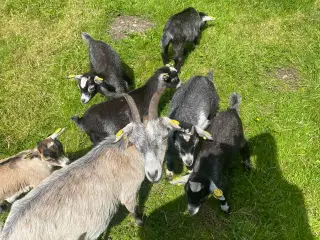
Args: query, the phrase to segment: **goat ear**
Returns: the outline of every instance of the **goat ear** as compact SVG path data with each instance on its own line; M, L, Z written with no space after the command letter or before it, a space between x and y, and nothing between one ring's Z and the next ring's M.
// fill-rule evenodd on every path
M207 75L207 78L211 81L213 82L213 71L211 68Z
M71 75L73 74L69 75L68 74L67 79L72 80L80 80L82 76L83 75Z
M118 142L121 138L125 138L124 139L128 137L132 131L133 127L132 123L128 123L130 124L126 125L123 129L119 130L116 134L116 138L114 142Z
M178 125L180 125L179 121L172 119L171 119L167 117L163 117L161 118L160 118L162 123L168 128L174 130L179 130L182 128Z
M192 192L198 192L203 188L203 184L199 182L195 182L189 181L188 183Z
M202 18L202 22L212 21L216 19L215 18L210 16L205 16L203 17Z
M202 137L205 141L206 139L213 140L212 135L208 132L204 130L199 127L195 126L196 131L200 137Z
M162 81L167 82L170 80L170 77L168 73L162 73L160 76L162 80Z
M103 82L103 78L96 76L94 78L94 82L97 84L101 84Z

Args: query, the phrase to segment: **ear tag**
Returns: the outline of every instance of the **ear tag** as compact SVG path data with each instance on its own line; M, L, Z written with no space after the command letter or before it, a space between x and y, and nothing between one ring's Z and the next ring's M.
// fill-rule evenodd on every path
M171 124L179 126L180 124L180 122L176 120L172 119L170 121Z
M24 159L30 159L31 158L31 154L33 153L30 152L28 153L24 156Z
M58 128L54 133L54 134L58 134L61 130L61 128Z
M204 133L210 136L212 136L208 131L204 131ZM204 135L203 138L205 141L207 139Z
M165 74L164 72L163 77L168 77L169 76L166 72Z
M175 66L171 63L169 63L164 66L168 67L172 67Z
M98 81L103 81L103 78L99 77L94 78Z
M67 76L69 77L67 78L75 78L76 75L72 74Z
M223 195L223 191L217 188L213 191L213 196L217 199L221 198Z
M116 134L117 139L119 137L123 134L123 129L119 130Z

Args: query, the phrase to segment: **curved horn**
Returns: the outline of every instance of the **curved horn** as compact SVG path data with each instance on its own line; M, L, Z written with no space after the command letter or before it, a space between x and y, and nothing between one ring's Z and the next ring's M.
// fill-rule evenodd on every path
M141 123L141 119L140 116L139 111L132 97L129 95L125 93L121 95L124 97L128 104L130 109L133 121L137 123Z
M158 118L158 107L160 99L166 88L161 88L157 90L152 97L150 102L148 114L148 119L149 121Z

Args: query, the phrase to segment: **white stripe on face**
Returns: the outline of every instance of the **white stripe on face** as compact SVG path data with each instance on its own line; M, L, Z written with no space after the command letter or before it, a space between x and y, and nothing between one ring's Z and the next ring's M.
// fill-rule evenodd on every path
M190 166L193 164L193 155L189 153L185 154L180 154L180 156L182 160L185 164L185 165L189 167Z
M85 88L86 85L88 80L86 77L82 77L80 81L80 86L81 88Z
M81 98L81 102L85 104L85 103L89 102L90 98L91 100L90 96L86 95L88 94L82 93Z

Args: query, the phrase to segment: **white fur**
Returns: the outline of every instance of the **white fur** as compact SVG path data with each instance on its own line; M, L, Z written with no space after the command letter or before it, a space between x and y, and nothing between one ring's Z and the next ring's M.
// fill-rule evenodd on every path
M197 124L198 127L202 129L206 129L208 126L210 122L209 121L207 118L207 116L202 112L200 112Z
M203 22L209 21L213 21L215 19L209 16L204 16L202 19Z
M229 208L228 203L227 205L227 201L224 205L220 205L221 210L225 212L228 212Z
M83 93L82 92L81 98L81 102L86 103L90 100L90 98L87 94Z
M197 207L196 207L192 205L188 204L188 211L191 216L197 214L200 208L199 206Z
M14 202L20 195L27 192L31 190L31 187L29 186L27 186L21 189L20 190L10 197L5 200L10 203L10 204Z
M180 156L182 160L185 164L187 166L191 166L193 162L193 155L189 153L187 154L181 154L180 152ZM187 162L189 162L191 161L190 165L189 163L187 165Z
M189 142L191 136L188 134L183 134L183 137L186 142Z
M85 88L86 84L88 80L86 77L82 77L80 82L80 86L81 88Z
M182 84L180 80L176 87L177 88L179 88L181 85Z

